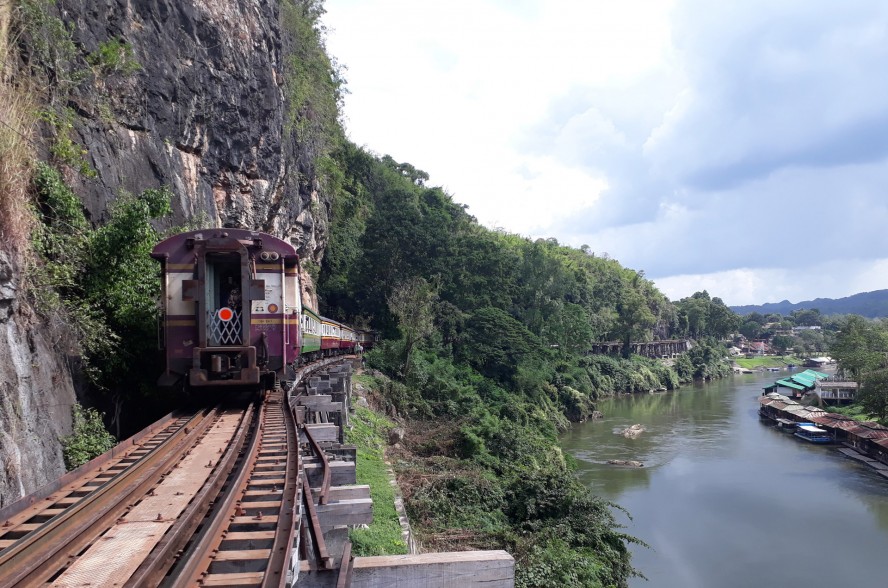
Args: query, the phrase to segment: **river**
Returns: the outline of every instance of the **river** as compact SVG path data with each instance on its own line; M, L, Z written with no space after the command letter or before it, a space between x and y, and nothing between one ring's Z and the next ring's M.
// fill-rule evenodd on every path
M814 446L763 424L757 414L757 398L777 374L742 375L669 393L617 397L598 404L605 419L576 425L562 439L563 447L579 461L579 477L597 494L624 507L634 519L616 513L628 533L646 542L650 548L632 546L633 564L649 581L636 578L629 584L634 587L700 588L888 586L888 481L857 461L846 458L829 446ZM633 441L613 432L637 422L648 430ZM642 460L644 468L615 467L605 463L609 459Z

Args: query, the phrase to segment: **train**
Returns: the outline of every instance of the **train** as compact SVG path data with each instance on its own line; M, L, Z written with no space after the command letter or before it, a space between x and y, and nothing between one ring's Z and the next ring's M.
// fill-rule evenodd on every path
M174 387L182 384L194 391L230 388L257 390L273 389L288 378L288 371L320 358L351 353L372 347L378 337L373 331L359 329L320 315L302 304L299 257L294 247L282 239L260 232L241 229L220 228L196 230L174 235L156 244L150 256L160 262L161 286L159 344L164 354L165 370L158 380L160 387Z

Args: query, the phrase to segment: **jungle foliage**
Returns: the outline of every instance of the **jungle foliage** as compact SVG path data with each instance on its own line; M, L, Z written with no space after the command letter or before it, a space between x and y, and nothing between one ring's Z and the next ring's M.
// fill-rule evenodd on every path
M381 331L385 340L366 356L369 364L392 377L379 382L390 414L443 424L433 439L421 445L409 467L410 488L404 492L408 512L420 528L423 541L443 548L499 545L517 556L519 586L621 586L632 574L627 543L635 540L620 531L611 505L590 495L557 447L557 436L570 422L589 418L599 397L615 393L677 387L682 381L726 375L725 348L714 338L725 335L740 322L720 301L704 292L675 304L670 303L642 273L621 266L616 260L559 244L555 239L531 239L485 228L440 188L427 186L428 173L387 156L379 157L346 142L333 154L338 173L329 175L334 197L331 237L318 283L324 314ZM629 343L670 336L699 338L694 350L678 359L674 368L657 361L629 354ZM587 352L594 341L621 341L623 356L591 355Z
M79 359L81 371L89 381L118 411L123 401L152 389L154 379L161 370L156 351L157 294L160 287L156 264L150 257L150 252L161 236L151 222L168 215L171 194L168 189L150 189L137 196L123 193L115 202L106 223L95 229L86 220L80 201L67 185L56 168L42 162L37 164L33 180L35 209L31 248L35 254L27 271L28 291L35 308L57 327L59 333L72 335L59 339L60 351Z

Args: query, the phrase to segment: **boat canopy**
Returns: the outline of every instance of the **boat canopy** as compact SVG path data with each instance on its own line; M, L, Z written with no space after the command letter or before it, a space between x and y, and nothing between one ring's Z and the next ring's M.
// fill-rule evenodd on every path
M816 434L828 434L828 431L809 424L798 424L798 429L802 430L809 433Z

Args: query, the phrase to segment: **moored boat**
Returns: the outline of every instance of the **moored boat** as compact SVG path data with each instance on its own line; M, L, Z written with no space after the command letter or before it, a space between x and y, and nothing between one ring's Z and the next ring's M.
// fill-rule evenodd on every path
M788 432L794 431L799 423L785 418L776 418L777 427L784 430Z
M815 426L809 423L802 423L797 426L794 435L812 443L824 444L834 442L828 431Z

